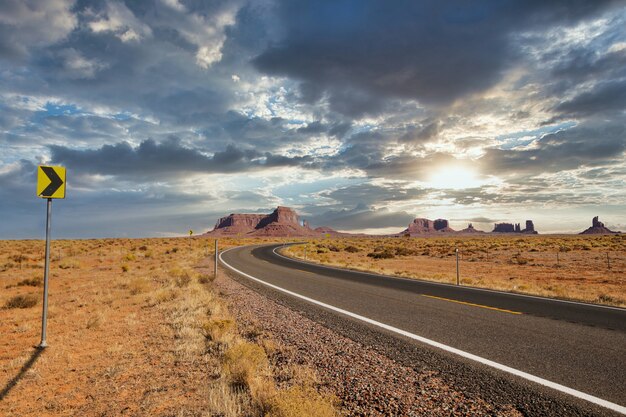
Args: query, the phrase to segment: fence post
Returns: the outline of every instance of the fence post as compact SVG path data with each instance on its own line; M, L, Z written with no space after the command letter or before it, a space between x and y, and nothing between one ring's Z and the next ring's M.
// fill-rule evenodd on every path
M457 248L455 249L456 255L456 276L457 286L461 285L460 284L460 280L459 265L459 249Z
M214 276L215 280L217 278L218 270L218 252L219 254L218 245L218 239L215 239L215 259L214 272Z

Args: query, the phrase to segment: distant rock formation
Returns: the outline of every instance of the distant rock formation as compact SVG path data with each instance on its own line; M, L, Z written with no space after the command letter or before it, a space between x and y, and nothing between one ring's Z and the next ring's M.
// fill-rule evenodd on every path
M263 236L288 237L295 236L319 236L319 232L314 231L309 227L307 222L303 222L304 226L300 224L299 218L296 212L292 208L280 206L269 215L259 214L237 214L233 213L218 220L213 230L205 234L208 236Z
M412 236L428 234L441 233L451 233L455 231L449 227L448 220L444 219L438 219L434 221L424 218L415 218L408 226L405 230L399 233L400 236Z
M605 227L604 223L599 221L599 217L597 216L593 218L591 227L580 233L581 234L617 234L621 232L618 232L612 231L606 227Z
M433 223L434 229L438 232L454 232L454 230L449 227L449 224L448 220L444 219L436 219Z
M513 224L509 223L495 223L494 226L492 233L515 233L515 228Z
M526 229L521 229L521 223L514 224L510 223L495 223L492 233L514 233L535 234L539 234L534 228L534 224L532 220L526 220Z
M522 233L533 234L539 234L537 233L539 232L535 231L534 224L532 220L526 220L526 227L523 231L522 229Z
M484 231L478 230L473 227L472 223L469 223L467 227L467 228L460 230L459 233L467 233L472 234L481 233L485 233Z

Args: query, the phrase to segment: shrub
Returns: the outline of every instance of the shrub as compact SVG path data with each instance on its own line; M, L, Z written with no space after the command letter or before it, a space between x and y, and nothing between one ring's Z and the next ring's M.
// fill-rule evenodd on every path
M381 252L372 252L367 254L367 256L376 259L390 259L395 257L395 256L392 252L387 249Z
M129 271L129 266L125 264L124 263L121 267L122 271L123 272L125 273Z
M22 309L26 308L30 308L38 304L38 297L34 294L28 294L26 295L18 295L11 298L5 303L5 308L10 309L18 308Z
M215 277L213 274L200 274L198 278L198 282L201 284L206 284L210 283L214 281Z
M133 253L129 253L125 255L124 260L129 261L133 261L137 259Z
M190 284L193 276L193 271L189 270L190 269L176 267L170 270L170 275L175 278L175 285L180 288L185 287Z
M414 254L414 252L410 249L403 247L399 247L395 249L395 254L398 256L410 256Z
M338 415L334 410L332 398L321 395L314 389L310 387L294 386L286 390L279 391L277 395L269 401L270 409L265 417L330 417Z
M17 283L17 286L29 286L38 287L43 285L43 279L39 277L35 277L31 279L26 279L22 280Z
M250 384L253 379L260 376L268 367L268 359L263 349L259 346L255 344L247 342L242 342L229 348L224 355L224 372L229 378L232 384L238 384L250 387Z
M224 336L229 333L233 332L235 328L235 322L231 319L212 319L208 320L202 324L202 332L204 336L208 339L212 341L219 341L223 340Z
M130 290L131 295L134 295L146 292L150 289L150 284L146 279L142 278L137 278L130 282L128 286L129 292Z
M355 253L360 252L360 249L352 245L350 245L346 247L343 249L347 252L351 253Z

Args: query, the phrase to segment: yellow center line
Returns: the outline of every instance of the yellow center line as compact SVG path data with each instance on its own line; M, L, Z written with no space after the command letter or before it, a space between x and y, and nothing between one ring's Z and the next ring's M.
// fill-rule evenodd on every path
M508 313L513 314L519 315L523 314L522 312L518 312L499 308L482 305L478 304L455 300L442 297L435 296L423 294L421 294L422 296L430 298L442 300L461 304L477 307Z

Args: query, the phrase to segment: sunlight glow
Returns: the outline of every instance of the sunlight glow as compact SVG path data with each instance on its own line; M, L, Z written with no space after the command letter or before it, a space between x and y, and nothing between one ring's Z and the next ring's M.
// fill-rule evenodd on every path
M470 168L457 166L447 166L439 169L432 174L426 184L429 188L444 189L464 189L478 187L484 183L478 179L475 171Z

